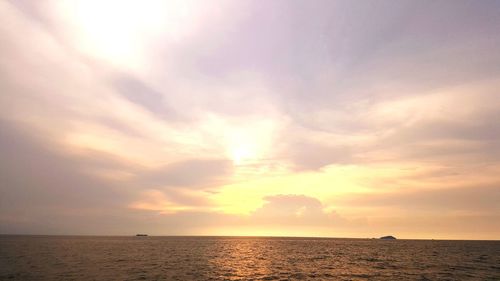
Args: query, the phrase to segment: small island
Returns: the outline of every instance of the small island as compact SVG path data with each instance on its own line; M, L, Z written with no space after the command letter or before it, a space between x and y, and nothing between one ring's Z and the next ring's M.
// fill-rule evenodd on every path
M136 236L140 237L144 237L149 235L147 234L136 234Z
M386 240L396 240L397 238L393 236L389 236L391 235L387 236L384 236L379 238L379 239Z

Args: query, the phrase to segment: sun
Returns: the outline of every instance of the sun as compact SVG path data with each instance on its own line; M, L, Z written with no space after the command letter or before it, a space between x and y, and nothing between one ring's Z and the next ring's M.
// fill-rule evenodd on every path
M228 157L232 160L235 165L242 165L252 161L258 160L264 152L264 148L259 144L258 139L261 136L254 130L246 129L235 127L230 128L228 127L225 134L226 145Z
M235 147L231 148L230 155L230 156L232 160L235 165L241 165L250 160L258 158L258 154L256 150L251 145L245 144L241 144L243 145L235 145Z
M246 120L246 122L242 123L225 124L223 132L225 141L226 153L228 156L236 166L245 166L257 164L261 165L272 156L274 152L276 131L277 125L273 122L267 119L260 119L259 118L252 120Z

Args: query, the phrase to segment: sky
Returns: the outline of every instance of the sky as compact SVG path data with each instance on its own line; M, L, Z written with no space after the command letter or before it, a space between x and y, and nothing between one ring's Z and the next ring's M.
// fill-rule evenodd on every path
M500 1L200 1L186 0L156 1L107 0L41 1L19 0L0 2L0 231L6 234L165 235L266 235L277 236L374 237L393 235L399 238L467 239L500 239Z

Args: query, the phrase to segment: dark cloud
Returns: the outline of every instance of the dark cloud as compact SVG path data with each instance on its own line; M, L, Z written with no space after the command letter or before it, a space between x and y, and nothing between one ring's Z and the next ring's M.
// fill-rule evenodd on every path
M101 116L103 117L98 117L91 121L94 121L100 125L110 129L119 133L125 135L129 137L142 138L146 137L137 127L132 124L123 121L116 118L112 118L108 116Z
M24 133L18 129L12 128L10 124L1 121L0 132L0 147L3 160L0 164L3 179L2 190L12 195L18 196L20 200L26 199L42 203L47 200L46 204L58 203L69 206L76 204L86 205L87 200L98 202L110 198L121 198L112 192L117 190L114 187L88 175L82 168L91 163L81 159L73 159L50 148L52 144L48 144L42 139L32 133ZM103 156L98 162L96 166L110 165ZM15 200L3 198L6 204L15 204Z
M452 140L475 141L495 141L500 139L500 124L496 121L500 119L500 113L498 110L484 109L479 112L462 117L464 119L451 119L439 118L417 122L411 125L403 127L398 130L384 141L389 142L393 145L398 143L406 143L439 140ZM496 103L495 100L490 102Z
M17 0L13 1L9 0L8 2L10 3L29 18L44 26L49 24L47 17L47 12L46 7L44 1L37 1L35 2L27 0Z
M500 214L500 184L482 185L481 184L456 187L434 189L428 188L422 188L404 189L399 191L383 192L372 194L365 194L352 196L342 199L337 199L336 204L343 206L356 206L360 208L367 207L387 207L416 211L416 213L423 212L439 214L443 211L447 213L460 212L473 212L485 214Z
M365 151L386 151L390 160L409 161L420 161L440 163L447 165L460 166L466 166L498 162L500 155L498 151L500 135L500 126L497 121L500 117L498 111L494 109L478 109L477 111L462 117L452 118L448 116L426 119L393 129L392 133L380 138L373 146L365 149Z
M69 157L53 150L47 142L36 135L34 131L28 132L14 127L10 124L3 121L0 124L0 153L2 157L0 164L0 213L2 214L0 222L0 229L5 232L11 232L18 228L9 229L8 225L25 224L24 230L35 233L40 225L46 224L50 226L56 218L60 218L63 213L67 219L57 223L61 224L68 223L74 219L70 214L93 212L107 212L124 205L130 200L132 193L129 186L125 185L118 186L113 183L105 181L86 172L86 170L93 162L87 162L83 159ZM110 166L102 157L97 166Z
M142 107L152 113L162 118L173 119L177 116L176 112L166 104L166 100L164 98L164 94L152 88L142 81L129 75L121 75L116 78L114 82L117 92L129 101Z
M288 158L294 163L294 168L299 171L308 170L318 170L325 166L335 164L346 164L354 162L353 155L349 146L345 145L331 145L331 146L306 141L290 144L283 153Z
M121 159L95 151L88 150L76 155L70 156L54 150L53 143L49 143L34 131L27 131L24 127L1 121L0 126L0 153L2 157L0 164L0 233L53 234L133 234L137 229L142 231L147 230L151 233L174 234L196 234L190 230L214 224L226 215L219 214L187 212L172 216L158 215L154 212L139 211L126 207L140 195L141 190L146 190L146 186L128 181L114 181L100 177L88 171L116 170L133 174L141 171L138 166L125 162ZM195 186L203 186L214 183L216 177L223 176L228 167L224 160L191 160L170 165L165 169L148 173L149 179L158 184L168 184ZM188 206L205 206L209 203L202 197L185 194L181 188L171 188L165 191L171 201ZM231 221L237 221L238 217L231 217ZM191 222L181 222L187 217Z
M215 184L220 184L232 171L233 167L231 161L224 159L189 159L178 162L171 163L153 170L148 170L139 172L138 181L152 187L187 187L200 189L201 188L213 186Z

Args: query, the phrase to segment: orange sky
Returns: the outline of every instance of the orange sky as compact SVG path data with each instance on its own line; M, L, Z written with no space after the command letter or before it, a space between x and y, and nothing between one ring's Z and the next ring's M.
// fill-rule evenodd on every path
M0 3L0 156L0 233L57 234L117 234L262 235L350 237L377 237L388 234L403 238L500 239L500 67L499 2L440 1L436 2L378 1L373 3L344 1L213 1L46 1L5 1Z

